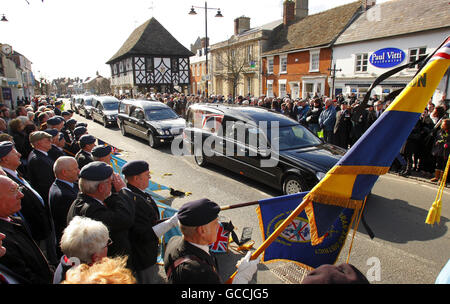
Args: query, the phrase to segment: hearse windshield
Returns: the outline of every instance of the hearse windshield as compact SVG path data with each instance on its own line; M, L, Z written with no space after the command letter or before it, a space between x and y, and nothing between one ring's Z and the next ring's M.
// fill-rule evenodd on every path
M274 140L278 140L279 151L286 150L302 148L310 146L316 146L322 144L321 140L317 137L312 134L308 129L300 125L282 126L278 128L273 128L271 129L269 124L269 126L267 134L272 147L274 146L273 144Z
M174 119L178 118L177 114L173 111L171 109L165 108L160 108L156 109L149 109L145 110L145 115L147 120L159 120Z
M109 111L110 110L118 110L119 103L117 102L107 102L103 103L103 105L104 109Z

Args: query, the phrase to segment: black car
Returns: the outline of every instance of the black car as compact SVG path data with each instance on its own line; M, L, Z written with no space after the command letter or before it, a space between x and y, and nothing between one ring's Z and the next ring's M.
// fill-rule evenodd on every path
M111 124L117 124L117 119L119 104L119 100L112 96L93 96L93 106L91 110L91 116L94 121L101 122L106 128Z
M183 136L183 145L186 153L194 154L195 162L200 166L204 166L210 162L280 190L285 194L290 194L309 190L320 181L345 153L346 150L330 144L326 144L309 130L301 125L296 121L274 111L258 107L203 104L196 104L189 107L187 114L187 124Z
M120 100L117 119L117 123L121 130L122 135L131 134L148 140L149 144L153 149L158 146L163 142L171 142L174 138L182 133L185 126L185 119L180 117L168 106L158 101L138 100L125 100Z
M82 95L80 99L80 104L78 108L78 114L83 116L88 119L91 119L91 113L93 108L94 96L90 95Z

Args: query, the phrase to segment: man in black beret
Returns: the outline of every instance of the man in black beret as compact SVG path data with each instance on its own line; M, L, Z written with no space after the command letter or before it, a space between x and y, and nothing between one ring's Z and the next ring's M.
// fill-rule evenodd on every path
M56 129L59 131L64 127L64 123L65 123L64 119L60 116L53 116L47 120L47 127L50 129Z
M111 146L103 145L96 145L92 150L92 154L94 161L101 161L107 163L105 164L110 164L112 158L111 153L112 149Z
M48 151L48 155L55 161L60 157L65 155L64 151L57 146L57 145L59 141L59 131L56 129L48 129L43 132L45 132L53 136L51 141L52 143L51 149Z
M62 114L61 109L63 102L59 100L57 102L56 100L54 104L55 108L53 110L56 115L60 115Z
M116 196L115 199L108 199L112 194L112 187L116 188L120 195L126 196L126 186L124 182L117 173L113 173L112 167L102 162L94 161L84 166L80 172L79 179L79 192L76 199L72 204L67 215L67 225L76 216L83 216L100 221L107 226L110 233L110 237L113 242L108 249L108 256L125 255L129 255L128 265L132 264L131 251L131 247L129 239L129 229L133 225L135 214L134 204L128 200L120 199L120 196Z
M95 146L96 139L94 136L87 134L80 137L79 144L81 149L75 156L76 159L79 165L80 170L86 165L89 163L94 161L91 151Z
M218 215L220 208L217 204L205 198L198 200L189 202L185 204L179 209L178 218L183 236L175 236L170 239L167 246L164 258L164 263L167 276L169 283L180 284L221 284L222 280L219 275L217 262L214 256L210 253L208 245L216 241L219 224L218 219ZM232 283L237 283L242 284L250 281L257 269L260 258L250 261L250 250L245 257L238 261L237 265L238 271Z
M75 155L79 150L79 146L75 139L74 129L77 122L76 120L71 118L71 119L67 120L62 130L60 131L64 134L64 138L66 143L64 148L72 154L70 155Z
M169 219L159 224L156 223L160 218L158 208L152 197L144 190L148 187L150 178L148 162L142 161L132 161L125 164L122 168L122 173L126 179L128 188L132 193L136 211L134 223L129 232L131 244L133 265L132 269L136 272L136 276L138 283L142 284L163 283L164 281L158 274L159 268L156 263L159 250L159 238L165 233L174 227L178 225L177 214Z

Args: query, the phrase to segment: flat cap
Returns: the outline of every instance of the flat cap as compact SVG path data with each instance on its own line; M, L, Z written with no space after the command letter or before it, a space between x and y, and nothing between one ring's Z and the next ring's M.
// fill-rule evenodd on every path
M85 127L78 127L76 128L75 128L73 132L74 132L74 135L78 138L82 135L86 133L87 132L87 128Z
M98 157L104 157L110 154L112 150L111 146L100 145L96 145L91 152L93 156Z
M7 155L11 152L14 147L14 144L12 142L8 141L3 141L5 142L0 142L0 158L1 158Z
M41 131L34 131L36 132L32 132L29 136L29 139L30 143L33 143L42 139L47 138L52 139L52 135L48 134L47 132Z
M63 119L62 121L60 117L56 116L50 118L46 121L47 123L47 125L57 125L61 123L61 122L65 120Z
M58 131L57 129L47 129L43 131L49 134L53 137L57 136L59 132Z
M138 175L144 172L149 170L149 166L147 162L145 161L130 161L125 164L122 168L122 174L126 176L133 176Z
M87 180L94 181L101 181L105 180L110 177L113 173L113 168L105 163L103 162L97 161L93 161L95 162L91 162L86 165L81 169L79 177Z
M206 198L185 203L179 210L178 215L179 222L186 226L191 226L195 227L205 225L209 223L217 218L220 211L220 207L215 203Z
M93 135L87 134L82 136L81 136L79 140L80 147L84 148L83 147L89 144L91 144L95 143L96 139Z

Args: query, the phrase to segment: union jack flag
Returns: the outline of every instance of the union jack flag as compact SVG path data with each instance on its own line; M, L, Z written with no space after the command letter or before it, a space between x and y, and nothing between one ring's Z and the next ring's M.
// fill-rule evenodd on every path
M209 245L210 249L212 252L221 253L227 252L228 249L229 235L230 232L224 229L223 225L220 222L220 224L217 235L217 239L214 243Z

